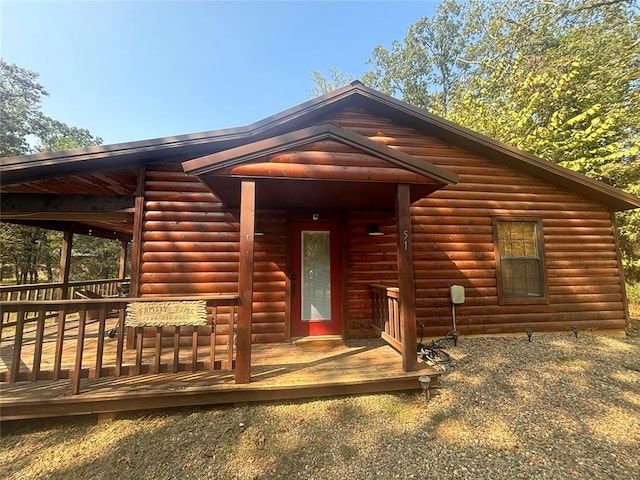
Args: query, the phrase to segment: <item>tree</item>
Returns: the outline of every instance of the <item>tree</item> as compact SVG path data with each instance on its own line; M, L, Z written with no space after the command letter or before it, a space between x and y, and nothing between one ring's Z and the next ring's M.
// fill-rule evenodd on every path
M71 280L88 280L112 278L116 278L119 273L120 245L119 241L84 235L74 235L70 276Z
M467 59L468 51L477 35L478 31L477 25L472 20L468 9L454 0L444 0L436 9L433 18L423 17L409 27L403 44L394 40L390 51L379 45L375 47L372 58L368 61L377 67L365 77L372 86L390 95L399 95L409 103L441 115L447 116L452 98L472 70L473 63Z
M60 234L43 229L28 226L7 224L1 224L0 233L0 241L2 264L12 266L16 284L38 283L41 270L46 272L46 278L49 282L54 281L54 265L59 264L59 249L54 247L60 244Z
M18 155L29 153L28 136L33 133L33 125L35 118L38 114L41 97L48 94L37 81L38 74L7 63L0 58L0 119L0 157Z
M444 0L431 18L422 18L408 28L404 42L393 42L390 50L380 46L375 48L371 60L375 70L362 77L366 84L479 132L632 193L640 194L640 74L640 17L636 0L557 0L541 2L474 0L459 3L455 0ZM620 213L617 217L625 268L629 279L640 280L640 211Z
M32 153L36 151L50 151L63 149L99 145L103 142L101 138L92 136L88 130L69 126L64 123L44 115L40 110L42 97L47 96L47 92L38 81L38 74L6 62L0 59L0 133L0 157L22 155Z
M464 90L459 92L449 119L544 158L634 194L640 195L640 87L640 18L633 2L621 1L600 2L596 1L578 2L568 0L555 3L548 2L532 3L520 10L511 2L495 5L488 28L491 32L502 32L502 36L494 33L479 43L478 49L493 60L481 62ZM616 216L625 273L630 281L640 281L640 211L620 212Z
M628 10L621 3L590 9L583 3L579 9L572 8L572 1L557 5L553 13L526 10L518 22L507 22L501 17L493 22L517 26L504 31L510 39L498 43L493 36L493 45L511 43L513 38L524 37L523 31L536 31L530 46L526 43L517 49L510 48L491 64L482 65L457 97L451 119L544 158L622 188L629 184L629 179L619 168L638 159L638 132L640 125L639 86L637 82L640 53L638 49L638 16L629 16Z
M311 89L310 93L312 98L320 96L342 87L356 79L352 74L346 74L334 68L329 71L331 76L329 79L325 78L320 71L314 70L310 73L317 85Z
M64 150L68 149L98 145L102 144L102 139L94 136L86 129L69 126L57 120L55 120L40 113L36 118L34 122L34 134L36 138L36 142L35 149L40 152Z
M64 123L44 115L40 109L41 98L49 94L38 81L38 74L6 62L0 58L0 157L22 155L40 151L48 151L102 144L102 138L92 136L88 130L69 126ZM48 281L54 281L54 266L59 263L60 234L40 228L11 224L0 224L0 265L11 265L17 283L36 283L39 279L40 274L44 271Z

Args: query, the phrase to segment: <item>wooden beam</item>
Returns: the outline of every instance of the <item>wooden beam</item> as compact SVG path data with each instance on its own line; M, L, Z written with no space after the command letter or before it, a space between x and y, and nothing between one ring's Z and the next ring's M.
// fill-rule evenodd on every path
M98 213L107 212L122 212L134 207L135 195L110 195L76 194L46 194L24 193L3 193L0 199L0 210L5 214L10 214L14 212L73 212L77 213L84 212Z
M414 275L411 219L410 204L410 186L406 184L397 184L396 207L397 233L397 248L399 283L399 310L401 330L402 358L403 370L407 372L415 370L417 365L416 344L415 284Z
M116 212L46 212L24 211L15 211L11 212L3 211L0 214L0 221L12 223L16 223L21 220L39 220L43 221L92 222L110 222L123 223L131 220L132 212L128 211Z
M140 167L138 171L134 218L131 260L131 265L130 296L137 297L140 295L140 279L143 229L144 223L144 204L146 172L145 167ZM134 349L136 339L134 329L128 326L126 334L126 349Z
M256 196L255 181L242 181L241 188L240 236L239 283L238 281L239 295L238 322L237 329L235 383L250 383L251 354L251 335L253 291L254 249L255 217L255 202Z
M63 233L62 247L61 250L60 265L59 282L62 283L62 299L69 299L69 288L70 266L73 241L73 233L71 229Z
M132 238L132 234L126 231L131 229L130 224L123 223L119 225L114 225L115 229L109 229L101 227L66 221L50 220L26 220L6 219L0 214L0 221L7 221L8 223L35 227L55 231L63 232L67 231L71 228L74 234L80 234L103 238L130 242ZM99 213L91 217L91 221L103 220ZM126 214L127 221L132 221L134 214Z
M139 169L138 174L138 181L136 195L133 232L131 264L131 275L130 296L138 297L140 292L139 278L140 274L142 248L141 248L143 228L145 184L146 172L144 167Z
M264 162L239 165L213 173L213 175L224 176L276 178L332 180L355 182L401 182L425 184L436 184L434 180L425 176L393 166L383 167L362 167L326 165L296 164Z
M126 275L126 265L128 250L128 241L124 240L120 240L121 250L120 254L119 267L119 278L124 279Z

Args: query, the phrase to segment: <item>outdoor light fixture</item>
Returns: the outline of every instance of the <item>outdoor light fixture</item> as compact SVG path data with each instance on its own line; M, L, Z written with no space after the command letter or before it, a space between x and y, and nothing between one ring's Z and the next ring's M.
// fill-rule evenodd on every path
M371 236L381 236L385 234L380 230L380 229L378 225L374 223L370 223L369 225L368 223L368 235Z
M578 326L574 325L571 328L571 329L574 334L577 339L578 337L578 333L579 329Z
M527 327L526 332L528 339L528 341L531 342L531 338L533 334L533 330L532 328L528 328Z
M419 376L418 380L424 393L425 402L429 400L430 396L429 387L430 389L431 378L428 376Z

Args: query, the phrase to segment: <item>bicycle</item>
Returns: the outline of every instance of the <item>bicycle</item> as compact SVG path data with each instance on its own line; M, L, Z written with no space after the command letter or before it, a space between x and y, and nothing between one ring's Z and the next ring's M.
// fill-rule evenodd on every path
M457 341L458 335L456 331L451 331L444 337L437 340L433 340L428 344L423 344L424 332L424 326L421 324L421 337L420 341L417 345L417 353L421 359L432 364L443 364L452 362L452 357L445 351L445 347L443 343L446 340L453 340L455 345L457 345Z

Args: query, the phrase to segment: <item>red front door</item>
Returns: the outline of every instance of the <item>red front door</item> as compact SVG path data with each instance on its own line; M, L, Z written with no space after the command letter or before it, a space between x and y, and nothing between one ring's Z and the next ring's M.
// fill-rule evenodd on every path
M338 335L342 333L341 298L341 269L339 224L331 222L301 222L292 225L292 269L293 309L291 319L291 333L292 337L320 335Z

